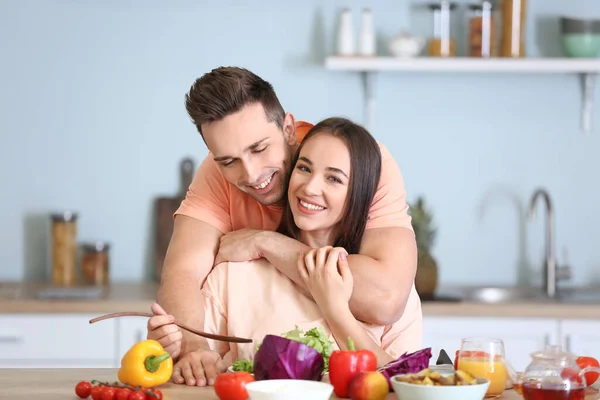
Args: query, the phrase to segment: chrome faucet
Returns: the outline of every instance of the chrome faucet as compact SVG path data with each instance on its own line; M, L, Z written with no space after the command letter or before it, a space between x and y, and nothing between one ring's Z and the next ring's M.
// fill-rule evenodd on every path
M541 197L544 201L546 206L545 237L545 251L546 255L544 273L544 289L547 296L551 298L555 298L557 294L557 281L560 279L570 279L570 267L558 267L556 259L555 250L554 225L554 218L552 204L550 197L547 191L543 189L537 189L533 194L530 202L529 213L529 219L533 218L535 214L535 208L537 200Z

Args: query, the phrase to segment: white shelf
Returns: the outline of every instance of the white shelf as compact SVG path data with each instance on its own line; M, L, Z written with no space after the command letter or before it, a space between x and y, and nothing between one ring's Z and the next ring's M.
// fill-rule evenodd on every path
M360 57L332 56L325 59L325 67L330 70L356 72L361 73L364 84L364 103L367 128L373 132L374 114L374 77L377 72L424 72L483 73L505 73L574 74L579 76L582 94L581 117L581 130L588 135L592 130L592 117L596 76L600 71L600 58L583 59L571 58L489 58L491 59L461 57L447 58L420 57L410 58L384 57Z
M478 58L441 58L423 57L407 58L385 57L334 57L326 58L326 68L333 70L341 70L361 72L374 71L443 72L491 72L498 73L502 72L513 73L595 73L600 72L600 59L548 58L525 58L519 59L497 58L484 59Z

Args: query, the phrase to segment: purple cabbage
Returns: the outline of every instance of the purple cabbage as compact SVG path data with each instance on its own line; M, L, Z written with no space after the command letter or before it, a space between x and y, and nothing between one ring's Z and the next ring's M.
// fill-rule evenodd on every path
M397 359L388 363L379 369L379 370L385 377L388 382L389 387L392 392L393 388L391 382L391 377L402 374L417 373L429 367L429 362L432 356L431 348L426 348L409 354L405 353Z
M266 335L254 357L253 371L255 380L282 379L294 379L320 381L324 370L324 358L318 351L311 347L302 343L279 336L271 335Z

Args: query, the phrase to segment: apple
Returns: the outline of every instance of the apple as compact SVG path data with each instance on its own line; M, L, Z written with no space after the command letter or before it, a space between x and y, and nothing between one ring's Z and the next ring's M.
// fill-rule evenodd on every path
M362 371L354 377L352 379L349 386L349 395L351 400L383 400L389 392L389 385L384 375L377 371Z

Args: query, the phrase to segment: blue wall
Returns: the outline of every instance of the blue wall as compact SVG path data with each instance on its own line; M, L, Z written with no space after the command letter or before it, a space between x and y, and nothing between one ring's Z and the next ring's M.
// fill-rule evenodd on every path
M218 65L244 65L273 83L286 109L301 119L315 121L331 115L343 115L363 122L361 82L357 74L328 71L323 66L323 57L332 51L338 12L345 5L353 8L357 26L362 1L282 1L248 2L225 0L219 3L196 0L158 1L113 1L24 0L0 2L0 108L0 171L4 189L0 198L0 280L44 279L50 276L47 258L48 212L68 208L80 211L79 240L109 240L112 244L112 280L140 280L150 275L152 249L152 200L157 196L175 194L178 185L177 172L179 159L190 154L198 162L207 154L203 143L184 111L184 95L195 78ZM512 284L519 280L518 266L528 266L535 282L539 281L543 244L543 212L531 223L524 219L526 205L533 190L540 185L549 189L556 209L556 239L561 263L563 247L567 249L576 282L600 281L595 272L600 268L600 227L598 173L600 169L600 113L594 108L597 129L590 137L579 133L580 90L576 75L478 75L381 73L377 76L375 136L390 149L404 173L410 201L423 194L433 209L439 230L435 251L443 284L466 283ZM561 55L554 16L561 14L600 15L600 3L592 0L530 0L527 30L530 55ZM370 2L381 42L403 29L426 34L430 29L428 12L418 14L407 0L392 2L382 0Z

